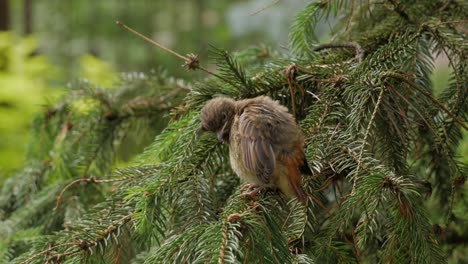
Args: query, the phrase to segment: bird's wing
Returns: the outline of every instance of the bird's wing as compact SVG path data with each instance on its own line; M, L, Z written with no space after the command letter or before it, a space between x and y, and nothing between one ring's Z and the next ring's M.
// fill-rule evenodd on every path
M272 125L274 121L274 114L271 109L261 104L251 104L244 108L242 113L239 118L239 130L241 137L241 145L243 152L243 159L245 167L253 172L261 182L268 183L275 168L276 164L276 159L272 144L271 131Z

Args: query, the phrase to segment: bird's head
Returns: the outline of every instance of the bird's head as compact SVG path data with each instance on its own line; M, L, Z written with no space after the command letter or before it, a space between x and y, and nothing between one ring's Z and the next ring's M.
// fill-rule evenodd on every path
M224 143L229 143L229 135L232 123L235 113L235 106L236 102L232 99L223 97L219 97L208 101L202 109L200 114L201 120L201 128L203 131L216 132L218 140Z

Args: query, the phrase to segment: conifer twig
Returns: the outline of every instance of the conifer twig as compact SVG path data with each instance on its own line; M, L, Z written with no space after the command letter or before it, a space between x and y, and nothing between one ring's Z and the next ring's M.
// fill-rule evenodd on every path
M115 221L114 221L105 229L100 234L94 241L88 241L82 240L75 242L70 242L57 245L46 249L33 255L24 261L19 264L26 264L38 257L45 255L51 251L61 247L70 246L79 247L75 250L66 252L53 255L49 257L45 263L49 263L54 260L59 260L63 257L76 254L88 249L99 244L99 240L103 240L105 236L117 228L119 227L114 224L117 223L123 225L130 221L134 214L134 212L130 212L130 213Z
M222 237L221 246L219 250L219 256L218 263L223 264L224 264L225 260L224 262L226 246L228 238L227 231L228 233L227 227L228 223L224 223L222 227Z
M20 264L24 264L28 263L32 260L53 250L62 247L67 246L71 246L80 245L80 243L78 242L69 242L71 243L66 243L53 246L46 249L33 255L27 259L20 263Z
M353 181L353 184L351 194L352 196L355 192L356 184L358 176L359 171L361 166L363 153L367 139L370 133L370 130L372 126L382 99L384 91L384 88L381 88L378 99L375 106L370 120L366 129L366 130L363 141L361 145L361 149L358 158L357 162L357 166Z
M222 80L226 81L224 78L202 66L199 64L199 60L197 55L193 54L187 54L187 56L184 56L157 42L147 37L142 34L131 28L125 24L119 21L114 22L119 26L125 29L135 35L150 43L167 52L185 61L185 63L183 66L187 67L188 70L194 70L198 69L203 71L209 74Z
M382 77L390 77L398 79L403 81L413 88L415 89L427 97L436 104L445 112L451 117L452 117L454 121L461 125L465 130L468 130L468 126L464 124L464 122L460 119L443 105L440 101L433 97L429 92L425 91L419 87L411 81L407 79L405 75L397 72L388 71L383 73Z
M93 176L94 177L85 177L77 179L73 181L66 185L59 195L57 196L56 201L56 205L53 210L56 211L58 208L65 192L67 190L72 186L77 183L79 182L98 183L110 183L119 181L123 181L128 179L131 177L124 177L112 179L108 179L100 180Z
M350 42L348 43L329 43L320 45L314 48L314 51L320 51L326 49L340 48L353 49L355 50L355 58L361 63L364 58L365 53L363 48L356 42Z
M400 3L398 3L394 0L389 0L389 2L393 5L393 9L392 11L396 12L398 15L407 21L411 22L411 21L408 14L405 12L403 10L400 5ZM385 2L384 6L387 7L386 3Z
M51 256L45 263L56 263L54 262L62 263L61 260L62 258L67 256L74 255L81 252L81 249L77 249L75 250L66 252Z

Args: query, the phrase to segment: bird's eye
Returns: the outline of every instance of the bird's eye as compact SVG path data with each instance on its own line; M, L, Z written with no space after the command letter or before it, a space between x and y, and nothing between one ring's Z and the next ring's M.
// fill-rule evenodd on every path
M223 113L222 116L223 121L224 121L228 118L227 117L226 113Z

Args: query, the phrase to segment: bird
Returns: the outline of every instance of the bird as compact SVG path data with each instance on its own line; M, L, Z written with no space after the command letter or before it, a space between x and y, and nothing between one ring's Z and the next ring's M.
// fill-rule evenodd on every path
M233 170L243 181L247 182L247 188L255 189L247 194L254 194L263 189L277 189L287 197L296 197L302 204L306 203L308 197L302 186L302 175L313 175L307 163L303 146L303 139L301 131L297 125L294 117L289 113L287 108L268 96L259 96L254 98L236 100L226 97L217 97L208 101L201 110L200 115L201 130L216 133L218 140L229 146L229 154L230 164Z

